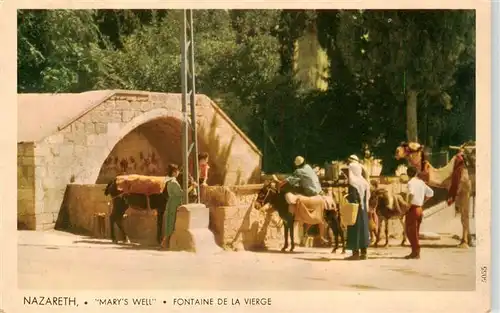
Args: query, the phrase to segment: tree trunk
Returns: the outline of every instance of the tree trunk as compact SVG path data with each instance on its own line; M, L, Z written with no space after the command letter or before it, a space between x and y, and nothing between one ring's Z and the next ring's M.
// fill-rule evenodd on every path
M417 92L413 90L409 90L406 95L407 109L407 140L410 142L418 142L417 121Z

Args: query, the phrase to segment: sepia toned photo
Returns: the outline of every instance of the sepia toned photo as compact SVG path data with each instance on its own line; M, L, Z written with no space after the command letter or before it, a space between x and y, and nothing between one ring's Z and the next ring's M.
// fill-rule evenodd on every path
M476 292L478 282L488 283L489 259L480 260L479 248L489 250L489 200L476 201L476 185L487 181L475 171L489 172L490 163L481 163L490 148L481 148L479 106L490 106L489 102L478 103L477 27L478 13L475 9L363 9L359 8L301 9L38 9L18 8L17 12L17 227L13 235L16 242L17 283L20 307L55 306L56 298L33 290L100 292L100 299L71 298L66 305L95 307L141 305L168 308L239 307L259 306L280 311L282 301L263 292L294 291L388 292L406 291L423 292L445 291ZM105 291L121 292L167 290L170 296L145 299L105 298ZM221 300L203 295L215 291L253 293Z

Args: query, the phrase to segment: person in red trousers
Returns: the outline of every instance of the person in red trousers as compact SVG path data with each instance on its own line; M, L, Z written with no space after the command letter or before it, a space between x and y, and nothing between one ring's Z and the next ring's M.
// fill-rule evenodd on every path
M419 233L420 227L423 217L423 209L422 207L425 202L434 195L433 190L422 180L417 175L417 170L414 166L407 169L407 175L411 178L408 183L408 192L407 205L409 206L409 210L407 211L405 221L406 233L411 245L412 252L404 258L408 259L420 259Z

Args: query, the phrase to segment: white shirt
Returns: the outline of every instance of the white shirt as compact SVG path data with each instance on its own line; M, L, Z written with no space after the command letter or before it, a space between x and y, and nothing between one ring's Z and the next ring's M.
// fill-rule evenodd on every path
M425 182L420 179L416 177L413 177L408 183L408 189L409 193L413 195L411 202L411 205L419 206L420 207L423 205L425 197L431 198L434 194L433 190L425 184Z

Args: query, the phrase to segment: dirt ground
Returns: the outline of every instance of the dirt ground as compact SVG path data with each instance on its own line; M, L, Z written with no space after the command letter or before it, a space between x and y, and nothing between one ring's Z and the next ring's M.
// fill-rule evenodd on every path
M297 247L294 253L279 253L275 250L263 252L228 252L204 253L164 252L152 248L113 244L108 240L99 240L57 231L42 232L18 231L18 282L20 288L59 289L129 289L268 290L287 290L291 289L314 290L383 290L469 291L475 289L475 248L464 249L456 248L458 241L451 236L460 233L459 218L450 217L450 210L445 212L432 216L424 230L441 233L441 240L422 240L422 258L418 260L406 260L401 257L409 253L410 247L399 247L399 240L393 239L388 248L369 248L369 259L362 261L345 261L339 251L335 254L330 253L331 249ZM446 219L446 223L439 223L439 219Z

